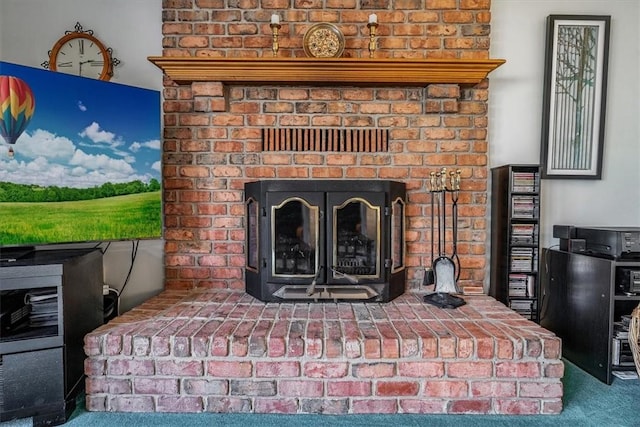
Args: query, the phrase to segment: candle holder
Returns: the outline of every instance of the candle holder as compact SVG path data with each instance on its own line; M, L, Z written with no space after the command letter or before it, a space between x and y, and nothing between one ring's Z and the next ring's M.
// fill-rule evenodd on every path
M280 23L275 23L271 22L270 26L272 33L272 47L273 57L277 56L279 48L279 44L278 40L279 36L279 31L281 27Z
M367 26L369 30L369 57L373 59L376 48L376 36L377 32L378 24L377 22L368 22Z

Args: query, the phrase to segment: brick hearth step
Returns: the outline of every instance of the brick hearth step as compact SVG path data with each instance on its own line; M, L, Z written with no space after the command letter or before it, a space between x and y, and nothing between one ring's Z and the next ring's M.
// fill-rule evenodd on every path
M198 289L190 291L168 290L85 336L86 405L89 411L157 412L226 412L346 414L355 413L462 413L485 414L556 414L561 412L563 390L561 380L564 372L560 338L487 296L465 296L467 304L455 310L443 309L422 303L420 293L406 293L390 303L263 303L241 291Z

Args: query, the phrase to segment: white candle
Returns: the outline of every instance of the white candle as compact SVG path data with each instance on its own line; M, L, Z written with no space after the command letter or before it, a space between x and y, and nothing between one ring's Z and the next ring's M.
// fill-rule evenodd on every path
M278 14L272 14L271 19L271 24L279 24L280 22L280 18Z
M369 17L369 23L377 23L377 15L375 14L370 14Z

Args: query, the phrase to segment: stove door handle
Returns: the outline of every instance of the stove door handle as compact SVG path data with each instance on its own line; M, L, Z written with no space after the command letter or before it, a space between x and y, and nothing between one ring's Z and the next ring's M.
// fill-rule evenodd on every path
M359 282L358 278L352 275L347 274L339 271L332 267L331 270L333 272L335 276L339 278L343 278L347 279L350 283L354 284L358 284Z

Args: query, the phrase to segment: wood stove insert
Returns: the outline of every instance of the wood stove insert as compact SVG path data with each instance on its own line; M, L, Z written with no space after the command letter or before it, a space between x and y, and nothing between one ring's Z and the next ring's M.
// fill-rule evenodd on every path
M264 180L245 184L246 219L247 223L246 262L246 292L265 302L300 301L355 301L388 302L405 292L405 218L406 192L404 183L382 180L371 181L357 180Z

